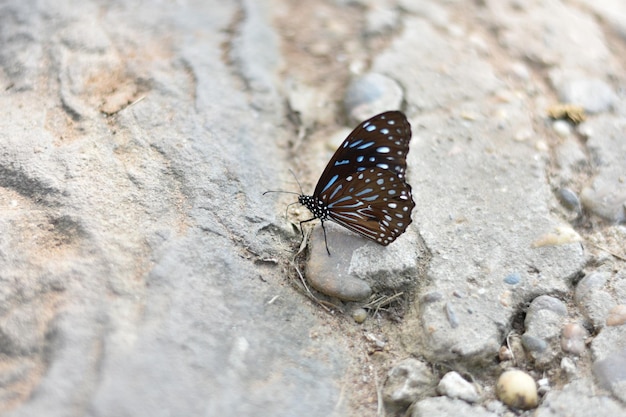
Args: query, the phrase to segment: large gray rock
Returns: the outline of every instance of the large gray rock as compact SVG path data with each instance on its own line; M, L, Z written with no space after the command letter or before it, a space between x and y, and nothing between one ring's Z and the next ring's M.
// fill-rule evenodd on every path
M624 100L622 66L604 26L590 11L554 1L512 5L490 1L479 4L455 2L386 3L255 1L234 2L3 2L0 10L0 260L0 413L12 416L372 416L383 403L384 375L395 368L400 382L410 380L392 365L400 358L419 357L429 387L452 368L483 391L474 405L448 398L405 397L395 407L412 407L414 415L450 414L501 415L505 406L492 400L499 367L493 360L503 345L516 341L527 303L545 294L562 299L575 323L588 316L596 326L594 343L576 350L576 385L559 379L559 358L547 360L540 372L513 351L507 358L553 389L540 403L537 415L623 413L623 404L607 395L620 392L623 376L607 373L623 335L622 326L607 326L572 301L572 290L583 273L607 272L606 298L624 305L622 278L625 232L622 222ZM306 297L297 272L316 273L304 267L309 251L294 259L300 238L297 222L308 218L305 209L284 211L295 195L261 194L266 190L299 190L288 169L294 169L306 192L312 188L335 147L331 132L354 126L339 109L349 81L368 71L391 81L414 130L406 173L417 203L408 232L388 248L331 236L336 270L365 281L354 300L373 291L371 304L344 304L311 291L318 304ZM569 79L599 80L617 95L588 119L578 132L585 137L565 174L553 160L552 146L557 146L543 114L555 94L547 79L561 74ZM587 210L574 220L563 212L554 192L566 185ZM591 360L608 388L604 398L594 387ZM367 308L368 318L360 325L341 312ZM324 250L315 224L312 250ZM619 13L607 21L611 28L624 27ZM607 16L602 1L592 9Z

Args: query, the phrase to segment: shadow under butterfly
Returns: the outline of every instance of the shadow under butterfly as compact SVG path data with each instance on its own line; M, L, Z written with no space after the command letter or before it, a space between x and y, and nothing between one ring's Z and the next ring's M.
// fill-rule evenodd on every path
M354 232L379 244L386 246L391 243L406 230L411 221L411 213L415 205L412 198L411 187L405 180L406 162L411 136L411 127L405 115L399 111L389 111L377 115L361 123L352 131L333 155L319 179L312 196L299 194L298 202L306 207L312 214L313 218L299 222L303 237L302 224L319 218L323 229L326 249L330 257L324 222L330 220ZM270 192L292 192L280 191L266 191L264 195Z

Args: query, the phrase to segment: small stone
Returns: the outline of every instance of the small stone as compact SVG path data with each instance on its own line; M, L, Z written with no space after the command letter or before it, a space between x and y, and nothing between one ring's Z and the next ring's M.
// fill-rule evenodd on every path
M514 334L507 338L507 346L511 351L515 364L525 360L526 354L521 335ZM506 367L501 369L507 369Z
M540 314L540 312L546 310L555 313L559 316L567 316L567 309L565 305L562 301L557 298L545 295L541 295L534 299L531 303L528 309L527 313L526 320L532 320L536 314Z
M550 383L548 378L542 378L537 381L538 390L538 394L542 396L549 392L551 388Z
M345 301L360 301L368 298L371 294L371 287L364 281L357 278L346 276L341 277L337 276L327 276L309 275L307 278L312 287L321 292L327 295L338 298Z
M622 223L626 222L626 208L624 204L626 200L626 187L622 186L623 181L601 177L597 177L592 186L586 187L581 191L581 201L585 208L594 214L614 223Z
M452 294L457 298L462 299L467 297L468 296L466 292L458 289L455 289Z
M515 272L510 274L505 277L504 282L507 284L511 285L515 285L519 284L521 280L521 276L519 272Z
M377 73L369 73L354 79L349 85L344 98L344 106L347 114L351 117L353 121L359 122L383 111L398 109L401 107L404 95L402 89L396 81L384 75Z
M567 121L563 120L557 120L553 122L552 127L555 132L561 137L566 137L571 136L572 132L572 128L571 126Z
M617 97L610 85L602 80L593 78L581 78L568 80L557 87L560 100L565 103L573 103L581 106L589 113L596 113L605 112L611 110L617 100Z
M614 395L626 403L626 350L624 347L623 349L614 351L604 359L597 361L593 364L593 373L596 377L600 386L612 391Z
M496 389L498 397L502 402L511 407L526 410L537 407L538 397L536 383L532 377L523 371L517 370L511 370L503 373L498 380Z
M432 373L428 365L416 359L410 358L402 361L389 370L383 389L383 397L386 406L393 410L397 410L405 408L419 399L424 398L433 394L436 382Z
M439 301L443 299L443 295L442 293L437 291L432 291L434 292L429 292L423 295L421 298L420 302L423 303L430 303Z
M458 319L458 318L453 307L452 303L448 302L445 306L446 317L447 317L449 323L451 328L457 328L459 324Z
M469 382L456 372L452 371L447 373L438 384L437 391L441 394L451 398L458 398L471 403L478 401L479 397L475 387Z
M584 299L605 286L607 281L610 277L610 273L606 272L593 272L588 274L579 281L576 287L575 296L575 301L580 304Z
M537 140L535 143L535 149L541 152L546 152L551 149L550 148L546 141L542 140Z
M606 322L606 326L618 326L623 325L626 321L626 305L617 305L610 310Z
M357 308L352 311L352 316L355 321L356 322L360 324L364 322L366 320L367 316L367 312L365 309L361 308Z
M377 335L373 333L368 332L364 334L365 339L370 342L372 347L376 350L380 350L384 349L387 343L386 339Z
M550 296L543 295L534 299L529 306L524 323L526 330L522 337L522 342L525 348L536 364L545 365L554 359L561 352L558 348L559 344L559 339L562 332L563 322L567 314L567 309L564 303L558 299Z
M528 140L536 135L533 129L531 128L526 128L519 130L515 133L514 138L515 141L522 142Z
M578 215L582 214L582 207L579 198L575 192L568 188L561 188L558 192L558 196L559 200L563 206L569 210L576 212Z
M329 257L325 247L323 230L319 226L314 229L309 244L311 248L309 259L306 267L307 279L311 286L322 293L347 301L361 301L366 299L373 293L370 285L350 272L350 264L344 260L349 259L355 246L363 245L363 240L355 235L343 232L329 221L332 224L325 225L328 233L329 246L333 256Z
M499 301L502 306L507 308L511 306L513 301L512 299L512 295L511 291L507 290L506 290L501 293L499 297Z
M499 360L503 362L506 361L512 360L514 357L512 351L506 346L501 346L499 350Z
M548 347L548 343L544 340L536 337L524 334L522 337L522 342L525 349L531 353L541 353L545 352Z
M595 327L602 327L606 325L606 320L610 311L616 304L611 294L604 290L608 279L610 278L611 274L607 272L594 272L584 277L578 284L576 288L574 297L576 302L587 318L589 318Z
M563 371L570 377L575 376L576 374L577 368L574 362L571 358L565 357L563 358L562 358L560 366Z
M569 323L564 326L561 341L561 348L564 352L576 355L580 355L586 350L585 339L587 338L588 334L585 328L578 324L574 323Z

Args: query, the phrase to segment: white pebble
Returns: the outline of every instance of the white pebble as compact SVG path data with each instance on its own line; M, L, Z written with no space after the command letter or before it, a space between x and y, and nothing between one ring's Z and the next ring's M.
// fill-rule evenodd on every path
M563 120L557 120L553 122L552 127L555 132L561 137L566 137L571 136L572 132L572 130L571 126L567 121Z
M458 398L471 403L478 401L479 397L475 387L456 372L452 371L447 373L438 384L437 391L441 394L451 398Z

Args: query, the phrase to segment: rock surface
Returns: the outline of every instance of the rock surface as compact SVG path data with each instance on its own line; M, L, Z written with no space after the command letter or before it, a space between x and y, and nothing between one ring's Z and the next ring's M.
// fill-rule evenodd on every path
M484 2L430 1L219 2L212 1L147 4L138 2L6 2L0 5L0 296L0 413L9 416L366 416L391 403L389 411L419 415L510 415L511 409L495 399L497 377L508 368L522 369L540 385L536 416L626 415L624 363L626 331L622 306L626 305L626 72L619 51L626 36L626 5L609 1ZM334 257L327 257L318 224L305 251L298 252L301 236L296 226L310 215L287 194L261 194L267 190L300 191L290 168L309 194L333 151L359 116L386 103L401 103L414 129L407 174L417 203L408 232L387 248L341 236L345 231L328 227ZM468 402L435 394L440 379L455 370L483 390ZM322 270L339 294L366 301L346 303L302 286ZM586 109L586 121L551 120L546 109L560 101ZM426 388L416 393L406 383L412 374L427 376ZM346 291L340 275L363 281ZM395 365L420 363L417 373ZM358 324L349 311L360 311Z

